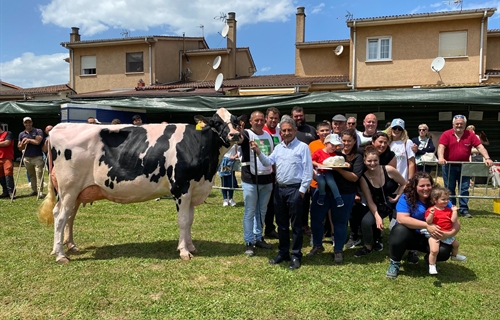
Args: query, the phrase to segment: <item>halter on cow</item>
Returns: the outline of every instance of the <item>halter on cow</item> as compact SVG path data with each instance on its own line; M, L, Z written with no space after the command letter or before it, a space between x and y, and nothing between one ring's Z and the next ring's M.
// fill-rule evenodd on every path
M128 125L99 126L83 124L59 124L51 131L49 160L53 162L49 183L49 193L40 207L39 214L40 221L48 223L54 222L54 241L52 253L56 255L56 262L67 263L69 260L62 245L66 244L69 252L78 250L73 239L73 224L76 213L80 205L104 199L120 203L131 203L145 201L165 195L173 195L176 202L180 232L178 248L182 260L188 260L197 252L191 237L191 230L194 214L194 207L204 202L211 190L218 165L225 153L231 145L241 140L237 118L221 107L211 119L197 117L198 125L176 124L155 124L138 126ZM55 188L59 197L56 202Z

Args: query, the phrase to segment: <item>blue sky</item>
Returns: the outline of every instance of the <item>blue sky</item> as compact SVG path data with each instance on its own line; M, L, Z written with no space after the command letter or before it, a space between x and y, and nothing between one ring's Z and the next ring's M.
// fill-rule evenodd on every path
M69 75L69 65L62 60L70 55L59 43L69 41L70 27L79 27L83 40L121 38L123 30L128 30L131 36L168 35L205 36L210 48L225 47L226 41L218 34L224 23L214 18L222 13L235 12L237 23L237 47L249 47L257 68L257 75L294 73L295 14L297 6L304 6L306 14L306 41L349 39L349 30L344 22L349 12L356 18L455 10L459 9L454 1L422 0L389 1L373 0L331 0L327 1L305 0L194 0L189 1L167 0L149 0L145 1L123 0L27 0L7 1L1 0L0 5L0 80L25 88L68 83ZM494 8L499 9L489 21L488 29L500 29L500 1L476 0L463 0L463 9Z

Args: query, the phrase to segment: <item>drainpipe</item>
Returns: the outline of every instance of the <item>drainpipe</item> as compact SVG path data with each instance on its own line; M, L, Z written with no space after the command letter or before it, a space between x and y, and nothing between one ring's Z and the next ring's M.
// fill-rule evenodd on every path
M72 87L72 89L77 93L75 81L75 76L74 65L75 67L74 60L74 56L73 49L70 48L69 50L70 56L70 65L71 63L70 70L70 80ZM67 45L65 43L64 47L65 47L68 49Z
M483 56L484 36L484 23L486 18L487 12L485 9L481 23L480 38L480 51L479 56L480 60L479 67L479 83L481 83L484 81L488 80L488 76L487 75L484 79L483 76Z
M352 71L351 84L347 84L347 87L352 88L350 89L355 90L355 85L356 65L356 21L353 21L353 39L352 58L353 56L352 65Z
M149 67L150 81L150 85L151 87L153 83L152 66L152 46L150 42L149 43L147 38L145 38L145 42L149 45Z

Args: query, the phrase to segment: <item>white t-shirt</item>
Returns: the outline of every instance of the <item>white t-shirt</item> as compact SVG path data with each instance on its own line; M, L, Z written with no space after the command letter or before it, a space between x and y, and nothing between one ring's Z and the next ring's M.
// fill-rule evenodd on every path
M274 148L273 137L269 133L265 131L260 135L255 134L252 130L246 129L249 136L249 140L255 142L258 146L260 150L264 155L269 156L272 152ZM272 166L264 166L261 162L257 156L258 175L262 175L271 174L273 170ZM254 161L250 161L250 172L255 176L255 166ZM250 159L254 159L254 152L250 148Z
M408 179L408 159L414 158L415 155L411 148L413 146L413 142L411 140L407 140L406 145L406 149L404 142L400 140L391 142L390 148L395 154L397 160L397 164L396 168L407 181Z

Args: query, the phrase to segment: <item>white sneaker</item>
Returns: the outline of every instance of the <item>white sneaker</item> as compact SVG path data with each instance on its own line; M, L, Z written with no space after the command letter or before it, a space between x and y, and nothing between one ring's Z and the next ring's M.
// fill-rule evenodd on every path
M429 274L433 275L438 274L438 272L435 264L433 265L429 264Z
M229 206L227 205L229 204L227 199L224 199L223 202L223 207Z
M455 256L451 256L451 260L454 261L465 261L467 259L466 256L458 254Z
M228 204L229 202L229 205L233 207L237 205L236 204L234 200L233 199L229 199Z

